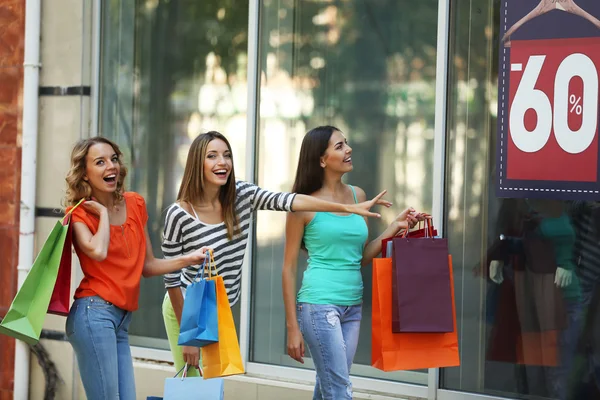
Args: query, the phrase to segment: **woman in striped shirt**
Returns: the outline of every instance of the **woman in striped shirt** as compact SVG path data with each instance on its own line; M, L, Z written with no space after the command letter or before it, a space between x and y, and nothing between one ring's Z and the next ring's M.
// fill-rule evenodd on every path
M231 147L226 138L218 132L211 131L200 135L194 140L190 148L182 181L176 202L167 209L162 249L166 259L190 253L202 247L208 247L213 249L218 272L223 278L231 306L237 303L240 293L241 269L247 242L252 212L256 210L289 211L315 211L351 213L369 217L381 217L377 214L369 211L376 203L388 207L392 204L382 199L385 190L372 200L354 204L339 204L300 194L270 192L250 183L235 180L234 168ZM199 368L199 348L187 346L177 346L185 289L192 281L201 265L190 265L177 272L168 274L164 278L167 294L164 299L162 310L167 334L177 370L181 369L185 363ZM198 375L197 371L191 370L188 375Z

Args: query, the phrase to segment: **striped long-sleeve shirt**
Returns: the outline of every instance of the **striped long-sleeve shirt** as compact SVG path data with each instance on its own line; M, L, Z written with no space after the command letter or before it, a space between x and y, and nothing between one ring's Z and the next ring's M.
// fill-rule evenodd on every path
M251 224L252 213L257 210L290 211L295 194L270 192L248 182L239 181L235 184L237 193L235 209L239 222L240 233L234 236L231 241L227 237L227 229L224 222L217 224L206 224L191 215L176 203L170 206L166 214L164 227L162 249L165 259L187 254L204 246L212 248L218 273L223 278L231 307L238 301L240 293L241 275L241 270ZM193 280L201 265L191 265L179 271L164 275L165 288L187 287Z

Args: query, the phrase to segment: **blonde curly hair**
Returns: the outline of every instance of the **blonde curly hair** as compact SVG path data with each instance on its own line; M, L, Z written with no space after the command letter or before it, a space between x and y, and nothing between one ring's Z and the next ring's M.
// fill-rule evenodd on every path
M68 173L65 179L67 185L66 194L64 201L66 207L75 205L83 198L89 198L92 194L92 189L89 183L84 180L86 173L86 158L89 150L93 145L102 143L110 145L114 150L118 157L118 161L120 166L120 172L117 181L117 187L115 193L115 197L117 201L123 200L124 186L124 181L127 174L127 169L122 161L122 153L117 144L103 137L97 137L87 139L83 139L76 143L71 154L71 165Z

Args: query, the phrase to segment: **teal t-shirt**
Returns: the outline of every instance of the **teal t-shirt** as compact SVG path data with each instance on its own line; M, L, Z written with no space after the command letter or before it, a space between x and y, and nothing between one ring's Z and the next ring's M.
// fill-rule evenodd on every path
M362 303L363 286L361 271L361 263L365 243L368 238L368 228L363 217L355 214L347 215L341 215L325 212L317 212L314 217L305 228L303 240L309 256L307 269L304 273L302 285L297 297L298 302L317 304L328 304L344 306L358 305Z

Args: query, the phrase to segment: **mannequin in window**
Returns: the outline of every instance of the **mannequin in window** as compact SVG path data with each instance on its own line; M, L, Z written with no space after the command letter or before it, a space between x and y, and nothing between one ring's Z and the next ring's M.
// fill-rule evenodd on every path
M524 254L526 272L532 280L534 289L541 283L545 276L555 268L554 283L560 290L562 298L553 297L547 288L538 293L534 291L521 296L521 305L531 301L535 302L541 331L549 329L559 329L559 358L557 367L546 367L546 377L548 396L561 400L567 398L568 378L573 366L574 357L583 322L583 312L581 290L575 257L576 233L571 220L572 207L560 201L550 200L527 199L522 206L521 238L503 238L512 242L511 246L515 247L515 243L521 241L519 250ZM490 263L490 279L497 283L502 283L504 262L500 260L495 260ZM554 313L551 307L564 307L567 311L565 324L560 321L559 312ZM520 320L523 327L529 324L529 320ZM540 295L544 298L531 298ZM547 295L549 301L544 303Z

